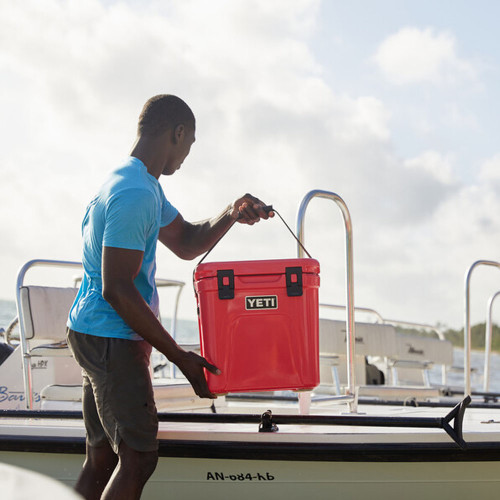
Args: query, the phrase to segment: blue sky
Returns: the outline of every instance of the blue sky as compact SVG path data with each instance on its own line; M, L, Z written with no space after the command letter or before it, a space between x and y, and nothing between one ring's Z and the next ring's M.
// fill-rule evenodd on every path
M2 229L0 298L12 298L17 268L31 258L80 259L80 222L87 203L108 171L128 153L133 142L137 117L145 100L156 93L173 93L185 98L197 115L197 142L180 172L161 181L167 195L189 221L219 213L229 202L248 191L275 205L293 228L300 199L312 188L337 192L349 206L354 228L355 301L357 306L374 308L386 317L459 327L463 319L463 278L468 267L477 259L498 260L500 169L500 148L498 136L500 61L496 27L500 9L496 2L431 1L224 0L124 1L0 0L0 91L2 147L0 151L0 225ZM321 301L344 304L344 247L341 217L334 206L320 199L309 208L305 245L321 264ZM213 256L218 260L294 257L295 245L277 220L254 228L234 228ZM181 315L194 317L194 300L188 286L195 262L180 262L164 249L158 249L158 275L188 281ZM474 321L484 321L487 298L500 287L495 269L479 270L474 280Z
M466 1L383 1L369 2L356 0L352 2L322 2L319 11L319 27L313 41L314 51L325 70L325 78L331 87L339 92L374 95L384 101L391 113L391 134L396 152L404 157L416 155L423 149L435 149L455 152L460 176L467 182L473 180L478 170L478 162L495 154L499 148L495 124L499 108L498 100L491 94L499 82L497 20L500 10L500 4L489 1L472 2ZM406 28L430 31L434 40L445 35L453 40L455 56L469 64L471 75L464 74L462 80L452 77L447 83L417 78L404 84L395 85L389 80L380 77L380 68L372 59L382 41ZM425 133L417 129L418 123L425 118L436 125ZM470 140L456 140L463 134L471 134Z

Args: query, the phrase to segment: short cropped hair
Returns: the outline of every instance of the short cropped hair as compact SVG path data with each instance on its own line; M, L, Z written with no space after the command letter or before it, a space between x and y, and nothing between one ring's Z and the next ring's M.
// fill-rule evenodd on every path
M138 134L143 135L156 136L164 132L169 129L173 129L181 124L194 130L195 128L195 118L193 112L183 100L173 95L165 94L161 94L150 98L145 104L140 115L138 123Z

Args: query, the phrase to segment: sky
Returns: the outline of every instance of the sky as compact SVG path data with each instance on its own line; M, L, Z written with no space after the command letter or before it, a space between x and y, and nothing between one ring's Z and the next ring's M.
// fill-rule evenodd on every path
M465 273L476 260L500 261L500 144L497 131L500 112L500 46L497 35L500 4L492 1L321 0L116 0L0 0L0 140L0 298L13 299L17 272L25 262L34 258L81 260L80 224L87 204L109 172L130 152L141 107L149 97L162 93L176 94L190 104L197 118L197 140L180 171L160 180L167 197L190 222L218 215L231 202L248 191L274 206L294 230L300 201L313 188L333 192L345 201L353 223L354 283L355 306L376 309L383 317L455 328L463 327ZM310 203L305 220L305 246L321 266L320 302L345 305L345 247L342 214L331 200L315 199ZM249 227L233 227L209 258L222 261L296 257L296 243L278 218ZM192 272L198 261L180 261L164 248L157 248L158 277L185 281L180 317L195 318ZM483 266L476 270L471 281L472 322L484 322L488 298L500 288L500 270ZM500 323L500 307L493 314Z

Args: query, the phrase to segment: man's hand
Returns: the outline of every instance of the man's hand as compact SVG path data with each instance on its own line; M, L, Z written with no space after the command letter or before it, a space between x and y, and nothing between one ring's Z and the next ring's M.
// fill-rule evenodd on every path
M204 358L193 352L182 351L179 357L175 359L175 363L191 384L196 394L201 398L217 399L217 396L209 391L207 383L204 375L203 368L205 368L212 373L216 375L220 375L220 370L215 366L211 364Z
M231 211L231 217L235 219L240 223L252 225L262 219L267 219L274 216L274 211L265 211L266 204L257 198L247 193L232 204Z

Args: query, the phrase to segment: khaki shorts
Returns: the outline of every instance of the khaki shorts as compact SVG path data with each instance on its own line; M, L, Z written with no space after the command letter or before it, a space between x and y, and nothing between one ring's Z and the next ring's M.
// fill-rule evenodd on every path
M107 440L117 454L122 439L131 449L144 452L156 451L158 447L157 435L158 429L158 421L149 368L151 345L144 340L140 341L101 337L75 332L68 328L68 343L76 360L83 370L83 412L88 444L95 447L102 446Z

